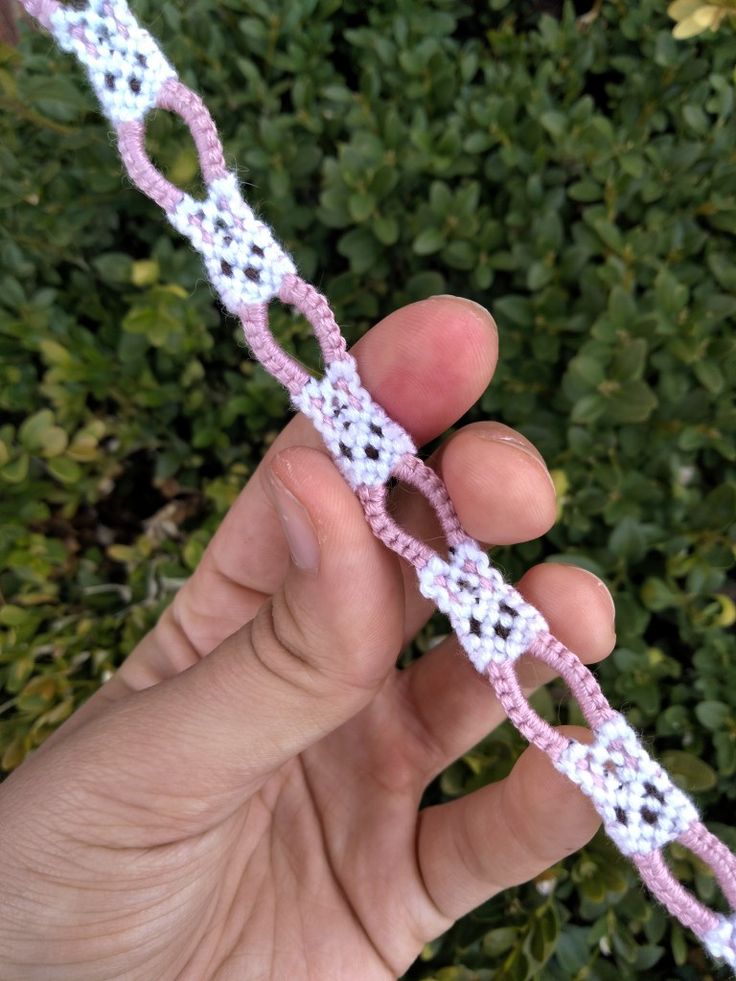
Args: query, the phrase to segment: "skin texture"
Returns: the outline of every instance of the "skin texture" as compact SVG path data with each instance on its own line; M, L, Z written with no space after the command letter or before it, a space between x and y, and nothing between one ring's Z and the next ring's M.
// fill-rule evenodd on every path
M427 942L497 891L529 879L588 841L599 824L591 805L535 748L524 751L508 778L451 803L419 810L426 784L504 718L492 692L449 636L405 671L395 669L396 657L433 611L416 590L414 572L373 537L354 498L307 420L298 415L284 429L227 515L192 578L114 676L0 787L0 975L4 980L109 979L386 979L400 977ZM486 310L459 298L437 297L407 306L380 322L354 349L366 388L422 445L454 424L480 396L492 378L498 351L497 330ZM486 544L523 542L544 533L555 519L554 491L544 461L524 437L498 422L478 422L453 433L430 460L444 477L466 530ZM605 585L582 569L550 564L531 568L517 586L546 616L553 631L587 663L603 659L614 647L613 604ZM420 495L397 487L392 505L400 523L426 540L438 542L439 530ZM528 692L552 677L542 665L522 662L519 675ZM300 513L304 527L292 561L287 540Z

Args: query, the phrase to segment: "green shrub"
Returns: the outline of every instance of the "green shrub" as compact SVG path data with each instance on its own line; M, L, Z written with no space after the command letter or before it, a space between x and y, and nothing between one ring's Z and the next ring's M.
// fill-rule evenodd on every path
M533 2L300 0L142 1L132 4L191 86L202 92L222 130L227 157L249 181L249 194L300 265L331 299L351 341L399 304L437 292L466 294L488 305L500 324L502 359L497 378L467 419L497 416L535 440L554 470L560 501L560 520L546 538L496 555L510 575L551 556L584 565L609 581L617 599L619 648L598 673L614 704L623 707L719 832L727 835L736 796L736 660L733 564L736 516L733 316L736 312L736 171L733 85L736 39L729 27L699 42L677 43L660 2L610 0L593 23L578 23L570 5L555 19ZM192 570L213 530L288 414L286 393L247 357L233 320L218 310L195 254L123 177L112 141L80 69L42 34L24 30L20 49L0 48L0 587L5 604L0 611L0 752L5 770L13 767L114 669ZM693 940L646 897L629 867L600 834L591 845L533 883L498 896L427 948L407 977L443 979L704 978L711 969ZM504 774L521 748L519 736L503 726L429 788L427 801L454 796ZM169 176L192 191L198 187L194 150L182 124L157 113L148 145ZM275 330L299 358L314 358L306 325L273 306ZM704 900L718 899L713 879L699 862L672 848L676 871ZM549 719L579 720L562 689L555 685L536 702Z

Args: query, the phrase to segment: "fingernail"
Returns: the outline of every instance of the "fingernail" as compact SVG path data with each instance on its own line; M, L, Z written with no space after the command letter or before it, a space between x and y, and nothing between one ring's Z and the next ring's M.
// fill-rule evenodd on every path
M486 442L492 442L503 445L509 445L523 452L537 464L541 468L553 489L556 499L557 491L554 482L541 453L532 445L528 444L513 434L504 432L481 430L475 435Z
M307 572L316 573L319 567L320 550L317 536L307 511L290 490L271 471L269 475L273 493L274 502L294 564L299 568Z
M438 294L431 297L431 299L445 299L464 304L473 309L475 313L480 315L484 321L489 322L495 328L495 322L489 310L481 304L468 298L449 294Z
M479 427L476 433L479 437L487 441L510 445L523 451L540 463L547 469L546 464L542 455L533 445L526 442L513 433L495 429L484 429Z
M611 618L612 622L615 622L616 610L614 601L610 591L602 579L589 570L582 567L578 566L579 569L594 579L599 587L604 593L609 603L611 612Z

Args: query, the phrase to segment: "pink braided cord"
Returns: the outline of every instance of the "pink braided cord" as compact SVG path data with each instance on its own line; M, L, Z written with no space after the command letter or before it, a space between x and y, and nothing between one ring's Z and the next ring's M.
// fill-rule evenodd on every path
M709 952L736 968L736 914L725 916L709 910L675 880L664 859L663 847L676 840L711 866L733 911L736 907L736 856L701 823L694 805L650 757L622 716L611 708L591 672L550 632L544 619L492 566L484 550L464 531L442 480L417 455L411 436L366 392L327 299L298 276L293 261L243 200L235 173L228 172L216 126L201 99L181 82L149 33L136 22L124 0L91 0L76 10L52 0L21 0L26 10L84 64L102 107L117 133L121 157L132 181L164 210L168 219L202 255L209 277L224 306L240 318L246 340L257 360L288 390L293 406L308 416L321 434L340 471L356 493L373 533L416 569L420 592L446 614L471 662L488 678L511 722L593 801L609 835L638 868L644 882L673 915L697 934ZM175 112L187 123L196 145L207 195L198 201L170 183L153 165L145 149L145 118L154 107ZM560 673L579 703L594 735L590 745L565 738L532 710L517 680L517 663L522 654L537 659ZM267 305L275 296L304 315L312 326L326 364L322 378L316 378L278 346L269 328ZM446 542L445 555L401 529L389 512L387 487L391 480L401 481L424 496L436 514Z

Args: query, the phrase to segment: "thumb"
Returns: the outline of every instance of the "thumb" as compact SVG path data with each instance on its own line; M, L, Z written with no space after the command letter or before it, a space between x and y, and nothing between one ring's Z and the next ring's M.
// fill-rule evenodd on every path
M189 670L124 700L107 718L109 725L120 725L126 750L135 756L137 777L154 784L158 795L170 784L179 795L183 781L199 795L252 791L277 767L352 717L372 698L396 660L402 644L404 599L399 562L372 535L359 503L326 453L303 447L293 447L274 456L269 492L293 558L281 588L260 607L257 616ZM107 730L108 745L118 742Z

